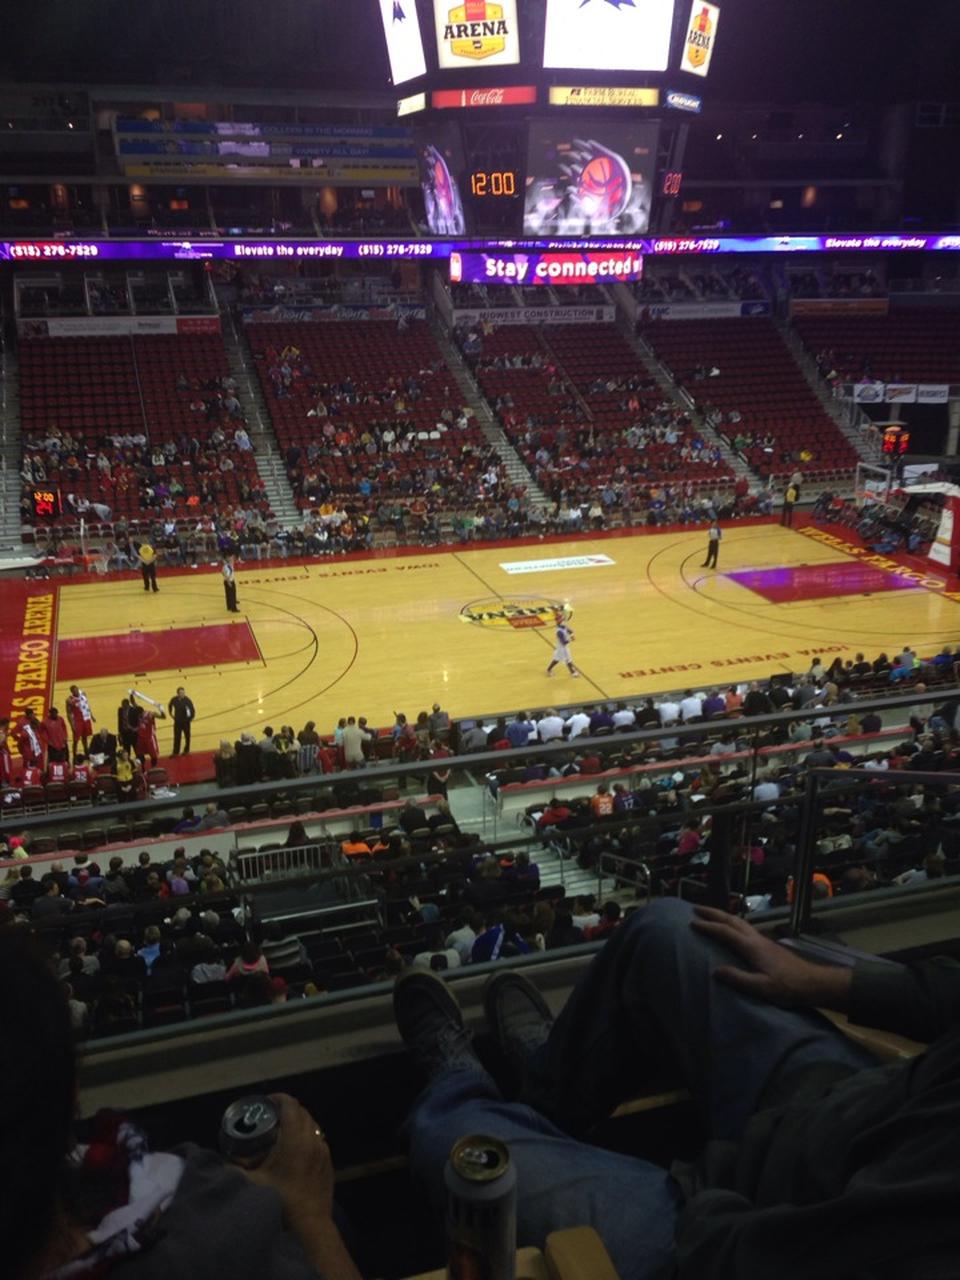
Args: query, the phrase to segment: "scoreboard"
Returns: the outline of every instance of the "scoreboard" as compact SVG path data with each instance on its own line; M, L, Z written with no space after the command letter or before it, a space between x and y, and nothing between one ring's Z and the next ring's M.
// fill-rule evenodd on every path
M413 123L423 200L422 229L431 235L632 236L668 230L681 183L689 113L700 111L704 81L710 71L721 13L718 5L702 0L405 0L378 0L394 84L404 86L397 111Z

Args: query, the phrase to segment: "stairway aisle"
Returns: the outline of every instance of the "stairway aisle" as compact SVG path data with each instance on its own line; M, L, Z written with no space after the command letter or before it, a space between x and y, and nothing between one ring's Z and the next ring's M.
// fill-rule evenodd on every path
M853 447L862 461L876 465L883 461L877 429L865 430L873 427L869 417L861 410L854 410L860 417L851 420L851 406L845 401L836 399L830 392L813 359L788 320L778 318L777 326L793 358L811 389L817 397L826 412L846 439Z
M257 468L264 485L271 508L282 527L291 528L300 523L302 518L287 476L285 462L278 445L251 351L238 327L229 306L221 306L221 328L231 374L237 383L237 392L254 448Z
M693 401L680 387L649 345L633 331L632 326L621 315L620 331L636 353L640 362L667 398L687 414L704 440L712 447L719 447L723 460L737 478L746 477L752 493L763 489L763 483L747 464L713 428L703 413L699 411Z
M538 507L550 509L553 505L536 483L520 456L496 421L492 412L463 358L435 312L430 319L431 331L456 381L464 403L472 409L477 423L503 463L510 484L517 487L524 486L530 503Z

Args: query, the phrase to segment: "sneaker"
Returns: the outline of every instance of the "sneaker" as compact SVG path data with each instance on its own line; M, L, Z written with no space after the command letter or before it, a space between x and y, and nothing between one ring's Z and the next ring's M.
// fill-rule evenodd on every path
M570 673L573 678L579 678L581 673L578 672L580 671L574 670L574 671Z
M492 976L486 984L482 995L487 1023L503 1053L522 1079L529 1059L546 1041L553 1023L553 1017L544 999L534 984L516 971L506 971Z
M447 984L431 971L407 971L397 980L393 993L394 1014L399 1033L409 1051L431 1077L444 1071L466 1069L483 1073L483 1068L473 1049L471 1032L465 1027L459 1003Z

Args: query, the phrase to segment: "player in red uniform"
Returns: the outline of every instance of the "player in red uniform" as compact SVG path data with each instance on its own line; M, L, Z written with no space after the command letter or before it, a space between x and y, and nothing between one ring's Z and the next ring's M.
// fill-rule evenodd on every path
M159 759L159 750L156 725L156 720L166 718L162 705L151 701L150 709L145 709L140 719L137 732L136 755L145 762L148 756L152 767L156 767ZM138 697L143 698L143 695L139 695L132 689L130 695L132 701Z
M35 766L41 768L43 764L43 743L40 722L36 719L36 715L32 708L28 708L23 717L19 722L15 731L17 745L25 767Z
M65 784L71 780L72 774L69 763L65 760L49 759L46 775L46 780L48 783Z
M92 780L94 775L93 770L85 755L81 754L77 756L73 766L73 781L79 783L84 783L89 784Z
M48 762L64 762L69 759L67 723L55 706L48 709L47 715L41 722L41 733L46 749Z
M72 685L66 703L67 712L73 733L74 745L74 756L78 755L78 743L82 743L83 753L87 754L89 749L88 740L93 731L94 718L86 694L76 685Z

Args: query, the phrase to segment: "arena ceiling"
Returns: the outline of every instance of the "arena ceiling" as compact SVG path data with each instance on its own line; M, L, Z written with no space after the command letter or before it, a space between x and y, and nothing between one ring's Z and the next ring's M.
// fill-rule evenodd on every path
M384 91L390 86L375 0L136 0L4 0L4 37L0 44L0 80L31 83L199 85L298 91L321 88ZM724 30L710 80L709 97L718 102L873 102L956 98L954 0L924 0L910 7L898 0L722 0ZM523 5L542 5L544 0L522 0Z

